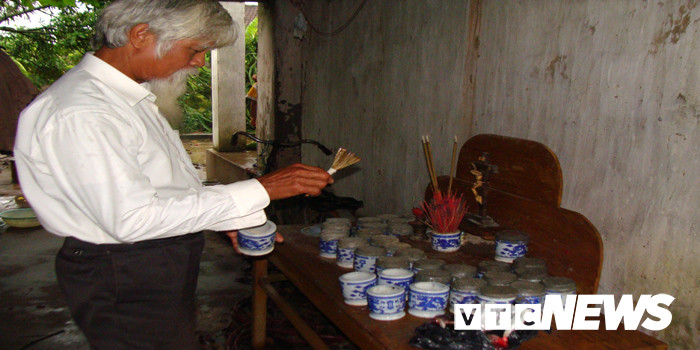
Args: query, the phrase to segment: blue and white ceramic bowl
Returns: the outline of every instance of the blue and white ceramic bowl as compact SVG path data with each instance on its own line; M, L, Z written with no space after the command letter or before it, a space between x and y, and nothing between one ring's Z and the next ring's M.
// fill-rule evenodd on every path
M339 280L345 302L347 304L355 306L362 306L367 305L367 297L366 290L370 287L376 285L377 278L375 274L368 272L356 271L344 274L339 277Z
M424 318L431 318L445 314L444 313L448 302L449 288L444 284L436 282L415 282L409 286L409 313L414 316Z
M497 232L495 236L496 247L494 260L510 263L517 259L525 256L527 252L527 245L529 241L529 235L525 232L514 230L504 230L506 231Z
M322 232L320 236L319 244L320 256L324 258L335 259L337 255L337 250L339 238L340 239L348 236L348 233L336 232Z
M258 256L270 253L274 248L275 237L277 229L275 223L268 220L265 224L258 226L239 230L237 238L239 249L243 254L251 256Z
M431 232L431 243L433 250L441 252L454 252L460 249L461 243L462 232L458 231L453 233L441 233Z
M370 317L374 319L386 321L399 319L405 316L405 305L406 301L404 289L398 286L390 285L377 285L367 289L367 298L370 311Z
M345 237L338 240L336 262L338 266L345 268L354 268L354 262L355 250L360 247L368 245L367 244L366 240L358 237Z
M353 268L354 260L354 253L357 248L338 248L336 257L337 261L337 265L344 268Z
M413 281L414 276L414 272L406 269L394 268L384 269L378 273L378 285L395 285L400 287L404 289L408 294L408 289L410 285Z
M386 256L386 249L379 247L369 246L358 248L354 253L354 271L363 271L367 272L376 273L376 261L379 256Z

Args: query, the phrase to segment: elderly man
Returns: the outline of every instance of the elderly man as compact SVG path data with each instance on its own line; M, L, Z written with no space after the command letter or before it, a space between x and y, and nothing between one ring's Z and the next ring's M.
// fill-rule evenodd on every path
M228 231L262 224L267 220L263 210L271 200L303 194L317 195L332 179L323 169L297 164L258 178L227 185L203 187L177 135L159 111L149 83L173 77L203 65L206 51L232 43L236 35L231 17L217 2L196 0L145 1L141 0L117 0L104 9L98 22L95 40L99 45L96 52L86 54L82 61L57 81L24 110L20 118L15 148L15 156L22 189L45 229L66 239L56 258L57 277L74 319L95 349L197 349L194 331L194 295L203 243L202 230Z

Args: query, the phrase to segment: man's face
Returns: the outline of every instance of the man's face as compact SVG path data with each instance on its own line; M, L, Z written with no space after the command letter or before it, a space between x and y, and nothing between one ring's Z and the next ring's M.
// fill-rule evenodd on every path
M197 73L199 68L205 64L205 53L209 50L202 43L189 39L177 41L170 50L159 59L155 57L155 47L153 47L153 61L148 72L151 91L155 94L157 98L156 102L161 112L168 120L173 128L179 128L181 122L183 117L183 112L177 101L178 97L186 92L186 83L189 76Z
M202 42L190 39L183 39L176 42L169 51L160 58L156 58L154 45L152 54L153 56L153 64L150 70L150 79L162 79L170 77L174 73L184 69L189 69L202 67L205 63L205 55L209 50L210 46Z

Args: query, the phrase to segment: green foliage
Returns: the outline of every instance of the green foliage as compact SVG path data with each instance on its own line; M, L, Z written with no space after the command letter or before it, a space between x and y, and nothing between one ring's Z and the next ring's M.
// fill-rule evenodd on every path
M67 0L41 1L23 1L16 1L4 2L0 8L0 44L11 57L22 67L32 82L40 89L49 85L77 63L86 51L90 50L90 38L96 19L96 12L105 5L105 1L81 1L81 7L77 7L74 1ZM33 12L51 10L53 14L48 26L34 28L14 28L1 25L13 19L31 16Z
M250 89L254 81L253 77L257 72L257 60L258 30L258 18L256 18L247 26L245 33L245 56L246 78L246 92Z
M187 91L178 99L179 105L183 108L185 115L183 123L180 128L180 133L193 133L197 132L212 133L212 114L211 91L211 71L209 67L210 55L208 52L206 58L207 64L199 69L199 74L193 76L188 79L187 86Z
M106 6L108 0L0 0L0 44L36 86L42 89L48 86L79 62L85 52L91 51L90 40L99 10ZM211 93L211 70L206 66L199 69L199 75L190 78L186 93L178 99L185 112L185 118L180 130L184 133L203 132L212 132ZM246 92L254 84L253 76L257 71L257 39L258 25L257 18L245 29L246 51L245 61L246 73ZM11 20L21 18L28 18L39 11L46 12L51 11L52 17L48 25L36 28L15 28L8 26ZM250 124L250 111L246 110L249 133L254 131Z

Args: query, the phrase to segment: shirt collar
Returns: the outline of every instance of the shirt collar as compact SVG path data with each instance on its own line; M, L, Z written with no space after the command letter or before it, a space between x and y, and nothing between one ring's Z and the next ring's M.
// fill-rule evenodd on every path
M124 97L131 106L135 105L146 98L150 101L155 101L155 95L142 84L136 82L115 68L94 55L90 52L86 54L78 65L79 69L83 69Z

